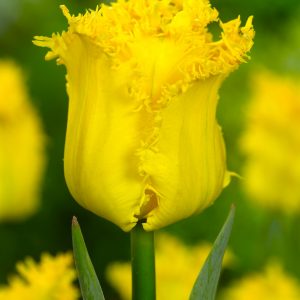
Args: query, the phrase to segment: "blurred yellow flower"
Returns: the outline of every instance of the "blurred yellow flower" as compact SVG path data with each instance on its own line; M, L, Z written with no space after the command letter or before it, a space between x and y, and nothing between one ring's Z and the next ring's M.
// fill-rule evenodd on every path
M119 0L110 6L102 4L99 9L87 11L85 15L71 16L66 6L60 6L69 23L68 31L48 37L36 37L34 43L39 46L51 48L45 59L57 58L58 64L65 64L67 71L67 89L69 97L69 110L64 160L67 185L75 199L84 207L113 222L126 231L131 230L139 220L144 219L144 230L153 230L200 212L214 201L229 180L226 170L225 149L221 130L216 120L215 114L218 98L218 90L224 78L246 60L254 34L251 17L244 27L240 27L241 22L239 18L226 23L219 21L217 9L212 8L208 0L128 0ZM221 39L214 41L206 26L218 20L222 30Z
M167 299L178 300L187 299L190 293L201 268L211 249L212 245L208 243L202 243L195 246L186 246L176 238L165 234L156 235L156 272L157 300L163 300ZM107 267L106 276L111 285L118 291L123 300L131 300L131 267L130 263L113 263ZM224 258L223 265L227 266L231 264L234 260L233 254L227 250Z
M1 145L0 150L0 221L14 219L22 219L34 213L39 205L41 182L45 164L45 137L42 128L40 118L30 102L24 82L23 74L18 66L10 61L0 61L0 141Z
M241 148L247 157L243 174L245 178L244 182L246 191L249 193L250 199L261 206L289 213L300 212L300 97L300 79L293 79L276 75L265 71L255 75L255 79L253 82L253 96L250 103L248 112L247 127L245 132L241 140Z
M76 273L73 264L72 253L66 253L64 254L60 254L56 256L51 256L48 254L43 254L40 263L36 263L32 258L28 258L23 262L17 264L17 270L19 274L12 276L9 280L9 286L0 286L0 300L15 300L19 299L24 300L74 300L79 299L79 292L73 283L73 282L76 277Z
M225 300L296 300L300 300L300 286L298 281L290 275L287 274L279 263L271 262L273 263L269 263L263 272L250 275L236 282L230 287L222 293L220 299Z

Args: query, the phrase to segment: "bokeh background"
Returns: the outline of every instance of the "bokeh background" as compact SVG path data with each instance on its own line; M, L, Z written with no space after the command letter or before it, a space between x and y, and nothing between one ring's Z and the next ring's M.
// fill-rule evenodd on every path
M105 271L108 264L114 261L125 261L130 259L129 236L114 225L81 208L71 197L65 184L63 172L63 154L68 102L65 87L65 70L63 66L57 67L54 61L44 62L45 50L32 45L33 35L50 35L54 32L60 32L67 28L67 23L59 8L59 4L65 4L74 15L88 8L95 8L99 2L92 0L67 0L63 3L51 0L0 0L0 59L12 59L20 65L24 72L30 98L40 115L46 135L46 144L47 166L42 182L41 204L37 213L22 221L0 221L0 284L6 284L9 274L15 273L15 263L29 256L37 260L43 252L55 253L71 250L71 221L73 214L78 217L91 257L108 299L118 299L118 293L106 282ZM240 150L240 139L247 125L247 106L253 92L253 78L262 67L282 76L288 75L297 79L300 74L300 2L296 0L254 0L250 1L230 0L215 1L211 3L217 8L223 21L227 21L240 15L244 23L249 15L253 15L256 34L250 62L243 65L226 79L220 92L220 100L218 108L218 118L223 130L227 148L229 169L239 174L243 174L243 166L247 158ZM253 203L243 188L243 179L234 178L215 203L201 214L168 227L163 230L178 237L188 245L193 245L201 241L214 241L228 213L231 203L235 203L237 209L235 222L230 242L230 247L235 256L234 266L224 271L220 284L221 288L250 272L259 271L274 257L280 260L286 271L300 280L300 220L297 212L287 215L279 210L265 209ZM300 157L300 145L298 151Z

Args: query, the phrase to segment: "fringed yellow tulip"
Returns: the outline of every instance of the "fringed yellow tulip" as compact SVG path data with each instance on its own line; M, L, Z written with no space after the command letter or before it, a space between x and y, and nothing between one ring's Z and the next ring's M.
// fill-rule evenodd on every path
M22 219L31 215L36 211L39 205L41 182L43 175L45 164L45 138L40 119L37 113L30 102L27 93L22 72L18 66L10 61L0 61L0 166L0 221Z
M273 262L268 264L263 272L259 273L250 274L244 278L234 283L222 293L220 300L253 300L251 299L260 300L296 300L300 299L300 284L297 279L286 272L278 262Z
M273 74L266 71L255 74L255 80L253 80L253 95L248 110L246 130L241 140L241 147L247 158L244 170L244 186L252 201L260 206L288 214L300 213L300 111L300 80L295 78L290 78Z
M9 280L9 285L5 286L0 286L0 300L15 300L19 299L26 300L74 300L79 299L79 291L73 282L76 277L76 274L71 253L67 253L63 254L60 254L54 257L47 254L42 255L40 263L36 263L32 258L28 258L23 262L17 264L18 275L11 276Z
M139 220L144 219L144 230L153 230L200 212L215 200L228 180L226 169L224 144L221 131L215 117L219 87L225 76L247 58L246 53L251 47L254 33L250 17L244 27L240 27L240 18L220 25L223 31L220 40L214 41L207 28L208 24L218 21L218 12L211 7L208 0L183 0L179 1L165 0L120 0L110 6L104 5L94 11L88 11L85 15L71 16L65 6L61 7L69 23L68 31L61 34L53 34L51 38L36 36L34 44L52 49L46 54L46 59L57 58L57 62L67 67L67 89L69 96L69 110L64 162L66 181L73 196L81 205L116 224L126 231L132 229Z

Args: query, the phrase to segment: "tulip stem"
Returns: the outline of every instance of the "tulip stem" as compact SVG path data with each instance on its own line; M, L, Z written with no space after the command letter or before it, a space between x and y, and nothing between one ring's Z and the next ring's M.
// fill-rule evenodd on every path
M132 274L132 300L155 300L156 296L155 287L155 265L154 242L154 235L153 231L147 233L143 228L140 222L131 230L131 252Z

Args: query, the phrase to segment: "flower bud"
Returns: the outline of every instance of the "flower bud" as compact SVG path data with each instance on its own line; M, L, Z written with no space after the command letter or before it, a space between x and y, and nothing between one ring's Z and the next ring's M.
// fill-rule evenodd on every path
M209 23L218 21L218 12L212 8L207 0L157 1L135 0L124 1L120 0L110 6L104 5L94 11L88 11L85 15L71 16L65 6L61 7L69 23L68 31L61 34L53 34L51 38L35 37L35 44L44 47L50 47L45 59L57 58L57 62L67 67L67 89L69 97L69 109L65 153L65 177L71 193L81 205L116 224L126 231L132 229L139 220L143 220L145 230L153 230L200 212L217 198L228 178L226 170L224 141L215 115L218 98L218 90L223 79L242 62L246 59L246 53L251 47L254 33L250 17L245 26L240 29L240 18L220 25L223 31L220 40L214 41L207 28Z

